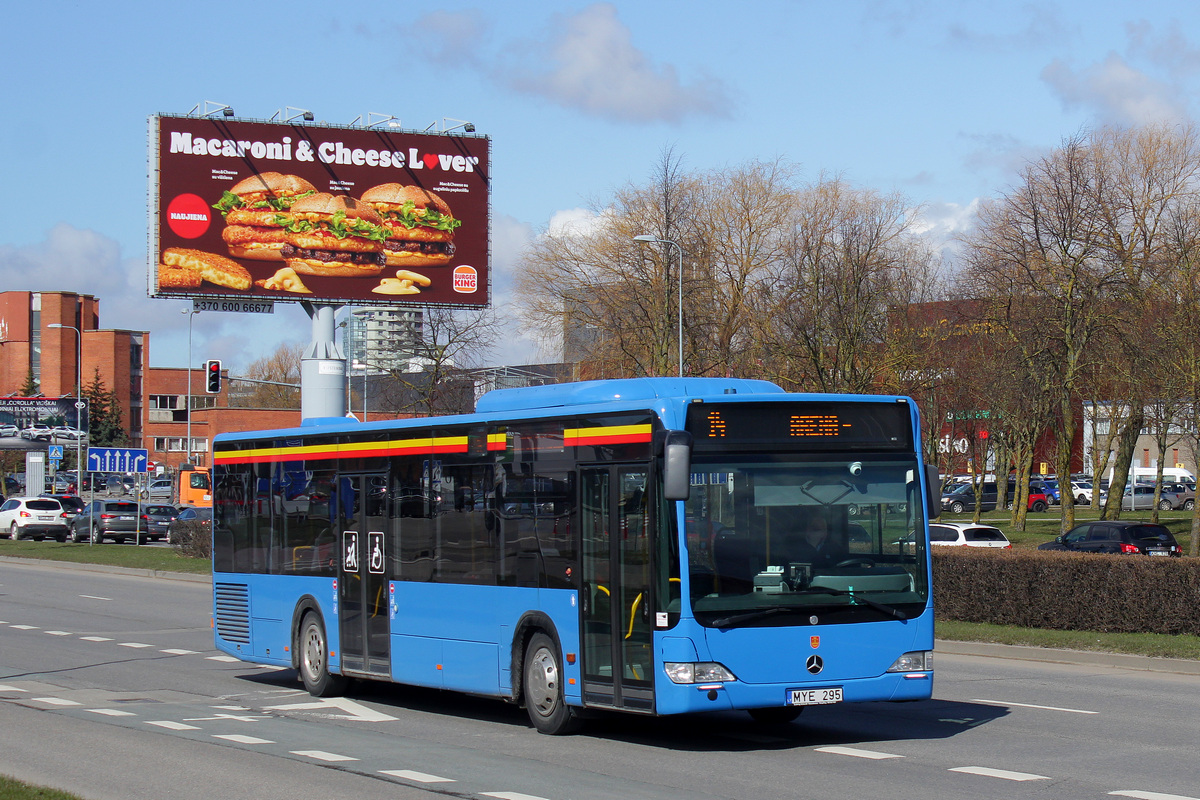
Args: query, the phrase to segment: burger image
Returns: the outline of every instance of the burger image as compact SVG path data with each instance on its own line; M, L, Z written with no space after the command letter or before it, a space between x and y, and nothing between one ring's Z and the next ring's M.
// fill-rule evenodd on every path
M361 200L375 209L382 218L389 237L384 243L387 265L402 267L439 266L448 264L455 251L454 232L462 223L454 218L449 207L441 197L417 186L388 183L373 187L362 194Z
M285 225L289 219L288 211L297 200L317 193L313 185L299 176L270 172L264 172L246 178L224 192L222 199L213 206L224 214L227 228L221 233L231 255L242 258L277 261L281 259L280 251L285 241Z
M296 273L323 276L377 276L385 264L382 244L387 237L380 217L371 207L350 197L323 193L317 193L295 201L288 215L286 240L280 253L286 262Z

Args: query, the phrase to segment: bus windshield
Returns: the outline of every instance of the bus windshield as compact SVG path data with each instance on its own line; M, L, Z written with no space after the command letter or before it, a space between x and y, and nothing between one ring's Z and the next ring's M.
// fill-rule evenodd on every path
M819 614L822 622L875 621L882 616L901 620L921 613L928 599L923 513L916 460L909 456L856 454L852 457L793 453L738 456L702 453L693 460L690 497L686 504L687 544L692 609L698 621L709 626L812 624L811 616Z

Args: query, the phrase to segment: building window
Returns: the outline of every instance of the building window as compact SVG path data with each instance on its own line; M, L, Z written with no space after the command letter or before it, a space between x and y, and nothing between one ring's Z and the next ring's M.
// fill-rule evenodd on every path
M176 395L149 395L149 408L154 409L176 409L182 407L183 403L182 396Z

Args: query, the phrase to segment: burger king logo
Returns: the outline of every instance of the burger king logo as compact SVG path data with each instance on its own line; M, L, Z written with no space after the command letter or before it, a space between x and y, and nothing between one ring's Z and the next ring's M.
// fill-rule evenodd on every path
M455 267L453 271L453 288L456 293L473 293L477 291L478 287L478 273L474 267L463 265Z

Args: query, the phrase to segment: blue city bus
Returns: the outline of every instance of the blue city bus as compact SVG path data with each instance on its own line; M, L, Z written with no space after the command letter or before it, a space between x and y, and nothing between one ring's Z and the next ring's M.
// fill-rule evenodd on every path
M585 382L492 391L480 398L474 414L366 423L320 419L293 429L217 435L213 443L213 573L215 646L244 661L295 668L312 695L335 695L351 676L497 697L524 705L535 728L549 734L568 733L593 709L661 715L741 709L763 722L790 722L808 705L928 699L932 689L933 612L927 521L937 508L937 468L922 464L917 406L907 397L791 394L764 380L650 378Z

